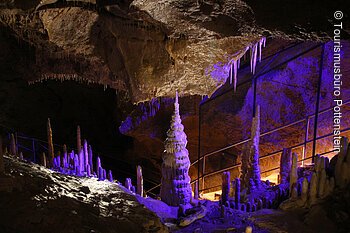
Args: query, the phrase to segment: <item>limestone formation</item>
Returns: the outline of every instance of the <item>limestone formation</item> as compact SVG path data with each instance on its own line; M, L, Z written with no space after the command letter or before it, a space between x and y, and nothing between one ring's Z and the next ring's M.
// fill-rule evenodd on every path
M167 138L165 142L165 149L163 157L161 186L160 195L162 201L171 206L186 205L190 203L192 194L191 190L190 179L188 172L190 166L190 162L188 154L188 150L186 149L187 141L187 137L184 131L184 126L182 125L179 110L178 98L178 94L176 92L175 105L174 103L175 108L171 123L170 128L167 133Z
M89 172L93 173L93 153L91 145L89 145L88 154L88 158L91 171Z
M125 188L128 188L126 189L131 190L132 185L131 178L126 178L125 184Z
M349 144L348 139L349 138L343 137L341 139L340 151L337 156L337 160L335 168L335 180L336 186L341 188L345 187L346 184L350 177L347 177L346 173L348 168L349 167L350 169L350 166L346 166L348 164L350 164L349 158L347 162L345 160L347 156L348 152L349 149L348 148ZM348 157L350 156L349 154Z
M249 227L246 227L245 233L252 233L252 227L248 226Z
M289 185L289 189L291 194L291 192L292 188L294 184L297 184L298 176L298 166L297 161L298 157L296 153L293 153L292 156L292 164L290 173L289 182L290 180Z
M53 164L54 154L54 148L53 144L52 131L50 122L50 118L48 118L47 123L47 129L48 145L48 149L49 163L50 168Z
M199 192L198 181L196 180L194 184L194 199L197 200L199 199Z
M84 171L86 168L86 166L89 162L89 158L88 147L88 143L86 139L85 138L83 147L84 153L84 161L83 159L84 167Z
M12 156L13 154L13 156L17 155L17 149L15 137L13 133L12 132L10 139L10 152Z
M45 167L47 167L46 158L45 152L43 152L41 158L41 165Z
M259 149L260 127L260 108L257 104L256 110L256 114L252 121L251 134L251 139L246 145L243 151L242 158L242 165L241 176L242 184L244 188L249 188L252 190L260 186L261 179L259 161ZM249 180L252 179L253 183Z
M230 184L230 172L223 172L222 177L222 187L221 204L223 205L229 200Z
M99 173L101 166L101 162L100 157L97 157L96 162L96 172L99 178L99 174L101 173Z
M137 190L136 188L137 194L140 194L138 195L143 196L143 179L142 170L141 166L137 166Z
M309 199L309 203L310 205L314 204L317 199L317 184L318 180L317 173L315 172L313 172L310 183Z
M235 206L238 211L238 208L240 204L240 185L241 187L240 179L238 178L236 178L235 183Z
M294 183L294 185L293 183L290 191L291 195L291 199L296 200L298 197L297 183Z
M281 156L280 163L280 183L286 183L289 181L289 177L291 168L291 164L292 152L290 148L284 148Z
M301 196L301 200L302 204L305 204L308 198L308 195L309 183L307 179L307 178L304 177L302 184Z
M109 170L108 175L108 179L110 182L114 182L113 175L112 176L112 172L113 171Z
M82 146L81 145L81 132L79 124L77 127L77 150L79 154Z

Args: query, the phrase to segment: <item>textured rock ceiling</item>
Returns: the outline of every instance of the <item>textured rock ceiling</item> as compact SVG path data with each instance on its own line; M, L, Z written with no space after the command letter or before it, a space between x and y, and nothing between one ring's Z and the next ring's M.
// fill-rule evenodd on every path
M120 1L107 0L103 1L89 0L72 1L68 0L52 0L34 1L6 0L0 4L1 26L7 28L11 35L17 37L21 44L29 44L35 52L33 59L29 63L29 73L26 69L25 78L31 83L45 79L72 79L89 83L98 83L126 93L131 102L140 102L163 96L173 96L176 89L183 95L211 95L225 80L229 71L225 65L232 59L242 55L248 47L255 43L263 36L281 37L285 39L303 39L324 40L328 38L327 32L328 26L323 27L324 13L314 9L304 21L298 21L298 25L293 24L293 17L286 18L284 22L278 22L268 13L269 7L251 1L229 0L214 1L184 0L150 0ZM289 6L293 9L298 6L298 1L286 1L281 8L285 10ZM304 5L300 13L293 12L299 19L301 13L312 8L312 3ZM212 74L215 69L219 69L224 79L216 79ZM277 8L274 14L279 15L284 14ZM262 17L265 10L267 12L266 17ZM256 18L263 23L258 25Z

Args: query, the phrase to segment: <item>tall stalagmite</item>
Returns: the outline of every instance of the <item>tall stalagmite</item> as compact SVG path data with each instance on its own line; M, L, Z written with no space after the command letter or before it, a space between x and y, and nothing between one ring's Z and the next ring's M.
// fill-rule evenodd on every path
M175 105L175 110L172 119L171 123L170 128L167 133L167 138L165 142L165 149L163 157L162 171L161 190L160 192L161 200L171 206L186 205L190 203L192 193L191 192L190 178L188 172L190 165L190 161L188 155L188 150L186 149L187 141L187 137L184 131L184 127L181 122L179 111L178 96L176 92Z
M12 132L10 139L10 151L11 155L17 155L17 149L15 137L13 133Z
M77 150L79 154L82 146L81 145L81 132L79 124L77 127Z
M261 178L259 162L259 149L260 127L260 107L259 104L256 108L256 114L252 121L251 134L251 139L246 145L243 151L242 160L242 165L241 178L242 184L244 188L250 188L250 190L254 190L254 188L260 186ZM256 187L251 187L254 185Z
M49 163L50 163L49 165L50 167L53 166L54 152L53 142L52 135L52 131L50 122L50 118L48 118L47 125L47 129L48 145L48 149Z

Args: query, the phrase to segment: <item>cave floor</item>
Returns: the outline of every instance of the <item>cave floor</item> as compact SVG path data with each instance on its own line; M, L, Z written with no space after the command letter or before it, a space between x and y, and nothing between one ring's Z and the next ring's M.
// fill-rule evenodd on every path
M307 209L295 209L286 211L271 209L265 209L250 213L229 209L225 209L225 217L221 217L221 212L218 202L208 201L200 201L206 206L207 214L202 218L185 227L180 227L176 225L177 208L168 206L163 202L150 198L143 198L132 193L119 184L106 181L99 181L95 178L83 178L59 174L36 164L20 161L16 158L5 156L5 176L0 176L0 233L25 233L30 232L71 233L87 232L91 233L128 232L159 232L194 233L245 232L246 226L251 226L254 233L311 233L315 232L322 233L339 232L335 223L327 215L327 210L320 205ZM7 187L12 188L11 192L3 191Z

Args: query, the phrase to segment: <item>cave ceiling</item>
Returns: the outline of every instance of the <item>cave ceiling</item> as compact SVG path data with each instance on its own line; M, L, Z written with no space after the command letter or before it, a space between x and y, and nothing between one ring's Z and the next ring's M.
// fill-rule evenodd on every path
M324 41L330 39L331 14L317 10L326 8L312 3L297 1L286 1L283 6L275 1L257 3L253 1L227 0L216 1L184 0L156 0L114 1L82 0L78 1L66 0L9 0L0 2L0 26L7 30L9 35L17 39L21 43L31 47L34 55L32 60L28 62L24 77L30 84L48 79L66 80L70 79L85 83L97 83L127 94L128 101L135 103L146 101L156 97L172 97L177 89L181 95L210 95L227 80L212 77L219 72L223 76L228 76L229 70L225 65L243 55L249 47L255 44L263 37L280 38L284 40L305 40ZM307 11L308 15L299 17Z

